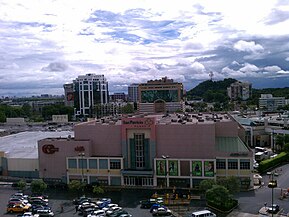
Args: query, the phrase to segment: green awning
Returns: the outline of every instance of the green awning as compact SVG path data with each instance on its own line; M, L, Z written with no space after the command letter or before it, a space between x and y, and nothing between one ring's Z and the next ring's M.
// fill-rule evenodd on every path
M217 137L216 140L216 150L222 152L230 152L234 153L241 152L249 152L249 150L247 147L239 137Z

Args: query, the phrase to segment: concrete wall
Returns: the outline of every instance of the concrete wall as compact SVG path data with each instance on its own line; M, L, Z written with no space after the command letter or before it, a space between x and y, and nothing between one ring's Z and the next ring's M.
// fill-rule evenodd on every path
M91 154L95 156L122 156L121 147L121 125L112 125L106 124L108 125L100 124L94 124L94 122L91 123L93 124L80 124L75 126L75 140L90 140L93 145L92 144Z

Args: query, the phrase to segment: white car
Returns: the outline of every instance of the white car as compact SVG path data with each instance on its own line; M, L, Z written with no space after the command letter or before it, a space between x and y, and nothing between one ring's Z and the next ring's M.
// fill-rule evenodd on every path
M172 211L163 207L159 207L159 208L153 210L152 213L153 216L164 215L171 215L172 212L170 212Z
M106 214L104 210L97 210L87 216L88 217L102 217L106 216Z
M101 209L105 211L105 212L109 210L110 208L114 207L118 207L118 204L109 204L105 207Z
M122 210L122 208L117 206L118 207L113 207L106 211L106 215L110 215L115 212Z

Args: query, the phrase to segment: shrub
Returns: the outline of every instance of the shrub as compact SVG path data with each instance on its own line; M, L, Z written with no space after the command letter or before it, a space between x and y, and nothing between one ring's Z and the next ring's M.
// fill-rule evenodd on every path
M277 166L284 162L289 160L289 154L284 152L279 153L276 157L262 161L263 162L260 162L258 169L259 172L262 173L266 172L269 169Z

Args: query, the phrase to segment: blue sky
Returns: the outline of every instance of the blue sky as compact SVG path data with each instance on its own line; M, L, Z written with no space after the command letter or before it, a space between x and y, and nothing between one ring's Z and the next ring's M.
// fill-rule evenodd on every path
M189 1L181 0L159 1L147 0L37 0L0 0L0 96L52 94L63 94L63 84L72 82L78 75L90 73L104 74L108 81L110 92L126 92L129 84L142 82L166 76L184 84L187 91L199 83L209 79L209 73L213 72L215 80L221 80L229 77L253 83L253 88L277 87L289 86L289 1L285 0L199 0Z

